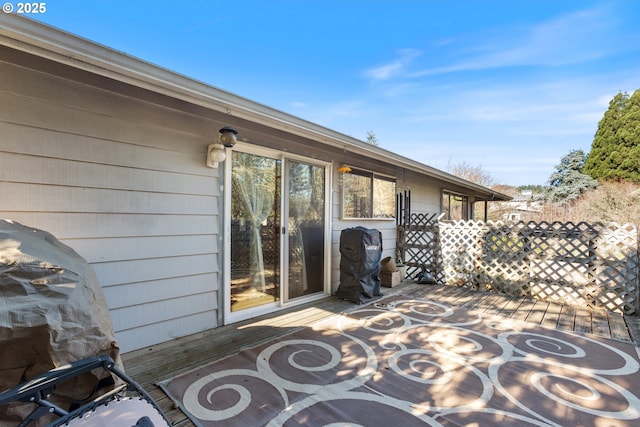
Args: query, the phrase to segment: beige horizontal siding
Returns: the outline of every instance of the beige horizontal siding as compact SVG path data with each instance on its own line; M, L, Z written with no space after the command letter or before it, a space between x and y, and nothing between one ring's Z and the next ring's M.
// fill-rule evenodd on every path
M211 234L183 235L142 236L130 237L95 238L81 239L68 239L64 242L80 253L91 263L111 262L149 258L160 258L212 253L218 253L218 236ZM208 217L209 222L216 219Z
M115 237L126 237L175 236L205 234L218 234L218 226L217 217L198 215L193 216L177 215L159 215L116 213L97 213L89 214L81 213L34 211L27 212L21 211L1 210L0 214L5 218L13 219L24 224L46 224L56 231L56 236L73 247L74 243L71 239L81 239L85 238L96 239ZM0 199L0 207L5 205Z
M168 318L181 318L211 311L211 307L216 307L215 295L211 293L183 296L176 298L153 302L148 302L142 305L122 308L111 312L111 316L115 329L121 331L144 327L149 324L165 322Z
M129 88L130 93L118 93L110 90L111 82L101 78L102 88L82 83L71 74L65 79L42 71L27 68L4 61L0 59L0 73L3 77L3 93L7 96L15 95L21 99L14 107L14 111L19 113L28 108L34 108L33 113L45 124L50 120L56 118L65 120L56 124L61 131L66 128L72 132L76 131L75 123L94 122L93 117L99 116L105 119L96 124L95 132L105 135L112 135L117 132L124 136L129 134L134 136L133 142L138 143L137 130L141 125L151 130L156 129L152 136L165 130L174 133L181 133L185 136L191 135L195 137L208 135L211 131L210 123L202 117L179 108L193 108L190 105L176 101L166 100L166 104L173 104L176 108L149 102L136 95L144 91L134 88ZM174 148L170 141L159 142L148 146L164 148ZM113 118L119 122L119 128L109 129L109 118ZM56 108L52 112L47 105L52 103ZM146 93L146 97L155 97ZM36 104L31 104L32 99Z
M112 213L119 213L124 212L136 214L154 214L215 215L219 212L216 203L216 197L172 193L150 192L137 192L115 189L104 189L80 186L74 187L44 184L28 184L13 182L1 182L0 187L0 194L3 194L3 203L15 210L29 211L35 205L42 207L48 212Z
M160 170L134 168L130 166L120 166L92 163L80 160L71 160L27 154L4 151L3 156L3 167L0 171L0 179L11 179L15 182L64 186L81 186L91 188L112 189L149 192L157 192L183 194L188 190L186 194L208 196L217 195L217 188L214 177L198 175L192 175L182 172L167 172ZM192 165L194 161L193 156L189 156L188 164ZM8 132L3 132L5 138L11 137ZM45 135L43 140L49 140ZM204 154L197 157L203 158Z
M133 329L120 330L117 337L121 348L127 349L148 347L158 343L172 340L181 337L201 332L203 324L218 326L216 317L214 311L208 310L207 311L176 318L160 322L151 322Z
M3 137L0 141L0 150L7 153L16 153L29 155L39 158L70 160L100 165L107 165L154 171L171 172L190 175L195 173L207 176L215 175L209 170L198 170L194 173L194 166L199 165L204 161L207 140L199 140L198 151L195 146L189 151L178 151L154 148L92 135L75 134L54 129L35 128L27 123L12 123L4 121L5 116L0 123ZM188 149L194 142L186 138L177 138L168 131L160 134L153 140L167 139ZM146 135L149 129L141 128L140 132ZM5 104L6 109L11 110L13 105ZM117 122L112 125L118 127Z
M212 124L210 119L194 113L183 103L168 99L162 105L137 98L137 88L131 93L111 91L107 79L101 88L78 82L73 75L64 78L0 61L0 162L0 216L49 231L91 263L103 287L121 349L128 351L218 326L219 238L220 193L218 171L205 167L206 146L211 142Z
M123 284L139 282L149 280L156 280L164 278L173 278L206 273L217 270L217 254L194 255L131 260L103 263L96 263L92 264L94 269L99 276L106 278L101 281L102 287L106 287Z
M159 301L172 300L188 295L197 295L211 293L211 283L217 283L217 275L213 273L202 274L141 282L104 288L104 292L105 296L113 310L128 307L134 307L146 303Z

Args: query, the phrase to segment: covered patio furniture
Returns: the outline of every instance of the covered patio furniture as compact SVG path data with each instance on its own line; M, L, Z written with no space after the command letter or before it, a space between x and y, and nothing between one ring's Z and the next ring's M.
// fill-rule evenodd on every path
M13 407L30 406L31 412L16 424L20 427L27 426L44 426L50 427L61 426L80 427L84 426L99 427L103 426L120 427L155 427L171 425L155 402L140 385L118 368L110 356L102 355L81 360L45 373L15 387L0 393L0 406L9 406ZM97 380L93 392L88 396L77 396L77 400L63 407L57 400L56 389L60 384L71 383L90 371L101 379Z

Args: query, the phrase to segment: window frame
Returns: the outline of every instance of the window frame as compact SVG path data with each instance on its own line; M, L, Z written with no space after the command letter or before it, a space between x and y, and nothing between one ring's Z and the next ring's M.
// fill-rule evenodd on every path
M446 213L444 220L470 220L470 213L472 210L469 202L470 198L468 195L461 193L445 189L441 189L441 213ZM461 199L456 201L460 202L461 210L460 214L461 218L452 219L451 211L452 203L452 198L459 198ZM445 196L447 200L445 204Z
M340 172L341 210L341 219L346 220L366 220L389 221L395 221L396 217L396 204L397 178L393 176L374 172L366 169L348 166L348 172ZM355 176L365 177L369 179L367 195L368 199L366 201L371 215L359 216L349 216L346 211L347 202L345 197L347 193L346 182L347 176ZM375 192L375 187L376 180L393 183L393 191L392 198L386 202L378 201ZM383 203L393 203L393 209L389 216L384 216L380 214L376 215L376 207Z

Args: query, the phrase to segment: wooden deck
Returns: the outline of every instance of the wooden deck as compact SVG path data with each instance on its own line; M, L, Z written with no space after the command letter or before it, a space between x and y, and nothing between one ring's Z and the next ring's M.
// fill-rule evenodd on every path
M126 372L142 385L159 404L173 425L182 427L193 426L188 418L176 408L156 383L210 362L234 354L243 348L256 345L312 324L322 319L357 308L355 304L331 297L319 301L261 317L182 338L166 343L124 354L123 358ZM448 286L424 285L406 283L392 289L383 288L384 295L399 294L414 298L422 298L449 305L540 324L547 327L578 332L626 342L640 343L640 317L634 316L625 317L615 313L515 297Z

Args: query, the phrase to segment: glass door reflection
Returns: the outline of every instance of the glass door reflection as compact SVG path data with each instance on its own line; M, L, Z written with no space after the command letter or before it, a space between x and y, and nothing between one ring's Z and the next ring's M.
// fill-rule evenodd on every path
M324 258L325 238L325 168L321 166L292 161L287 161L288 194L287 205L288 215L287 222L288 264L287 285L285 289L285 300L288 300L324 291L324 284L325 262Z
M234 151L232 155L231 231L231 265L230 308L232 312L248 309L280 300L280 237L281 217L280 213L281 197L281 161L277 159Z

